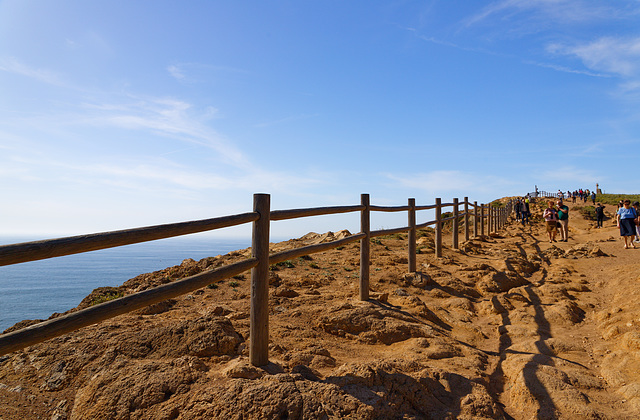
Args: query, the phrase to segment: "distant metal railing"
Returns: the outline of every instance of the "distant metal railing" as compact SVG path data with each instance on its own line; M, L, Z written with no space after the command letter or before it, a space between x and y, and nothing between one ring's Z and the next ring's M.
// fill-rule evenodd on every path
M470 203L467 196L461 203L455 197L452 203L442 203L439 197L434 205L416 205L415 199L409 197L407 206L376 206L370 204L369 194L362 194L360 205L281 210L270 211L270 194L254 194L253 212L209 219L39 241L0 246L0 266L8 265L127 245L252 223L252 238L251 257L242 261L129 295L30 326L23 329L0 335L0 356L152 304L179 296L234 276L251 269L250 326L250 363L260 366L268 364L268 271L270 265L291 259L336 248L356 241L360 241L359 299L369 300L370 239L381 236L408 232L408 272L416 272L416 230L435 225L435 256L442 257L443 223L452 221L452 247L458 249L460 222L463 221L465 241L470 239L469 219L473 216L473 237L484 236L486 226L489 233L498 231L506 222L513 209L513 202L509 200L503 208L484 204ZM361 212L361 232L338 240L302 247L269 255L269 240L270 222L298 218L351 212ZM370 215L371 211L386 212L408 212L408 226L374 231L370 231ZM435 220L416 224L416 211L435 209ZM453 216L442 218L442 209L452 207ZM461 204L465 207L463 212L459 212Z

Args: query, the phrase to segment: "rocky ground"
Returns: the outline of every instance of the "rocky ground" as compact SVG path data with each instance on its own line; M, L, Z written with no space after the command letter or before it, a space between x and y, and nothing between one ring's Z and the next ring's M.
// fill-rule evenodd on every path
M509 224L499 235L487 236L462 243L458 251L447 246L441 259L433 256L433 231L422 231L419 236L418 273L407 275L406 236L400 235L372 240L371 301L358 301L359 248L357 244L273 266L270 281L270 365L259 369L248 364L249 316L249 273L170 301L75 332L0 358L0 419L344 419L640 419L640 286L638 282L640 250L624 250L612 219L598 230L572 206L569 242L548 243L540 217L543 208L533 208L533 225ZM105 296L131 293L246 257L248 249L199 261L186 260L179 266L135 277L119 288L99 288L81 303L80 309ZM272 246L276 250L331 239L334 234L312 235Z

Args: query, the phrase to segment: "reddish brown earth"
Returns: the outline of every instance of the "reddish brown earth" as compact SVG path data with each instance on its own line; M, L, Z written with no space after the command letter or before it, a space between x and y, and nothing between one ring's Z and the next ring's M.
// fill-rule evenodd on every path
M0 419L271 419L275 418L350 419L640 419L640 287L638 281L640 250L624 250L612 219L601 230L572 210L569 242L548 243L540 218L541 210L535 207L532 227L511 223L500 234L467 241L457 250L447 247L442 258L433 257L433 232L420 232L417 274L407 275L406 239L388 236L372 243L371 289L374 300L358 301L358 244L296 260L271 272L270 301L270 365L255 369L247 362L249 333L249 276L233 279L133 314L124 315L0 358ZM127 294L244 258L248 249L199 261L186 260L179 266L130 279L117 290ZM332 235L309 234L300 239L272 245L274 250L332 239ZM113 289L97 289L79 307Z

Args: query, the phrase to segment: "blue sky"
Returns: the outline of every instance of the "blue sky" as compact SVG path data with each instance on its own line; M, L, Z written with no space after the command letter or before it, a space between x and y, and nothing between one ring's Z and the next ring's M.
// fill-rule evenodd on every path
M605 192L640 192L635 176L640 135L640 2L619 0L614 2L570 0L428 1L68 1L0 0L0 235L71 235L214 217L251 210L253 192L271 193L273 209L358 204L362 192L370 193L373 205L402 205L412 196L421 204L467 196L480 202L531 191L535 185L547 190L603 187ZM357 229L357 215L283 223L272 228L276 236L300 236L311 230ZM397 224L383 217L372 222L373 229Z

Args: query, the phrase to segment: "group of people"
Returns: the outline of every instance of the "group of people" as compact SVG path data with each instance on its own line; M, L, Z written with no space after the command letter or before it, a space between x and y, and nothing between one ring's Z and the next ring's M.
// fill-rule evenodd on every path
M564 242L568 242L568 233L569 209L560 197L555 204L553 200L548 200L548 205L543 214L546 225L546 231L548 235L550 243L555 242L558 230L560 231L561 235L560 241Z
M634 202L632 207L629 199L619 201L618 208L616 215L616 219L617 225L620 230L620 236L624 238L624 249L632 248L636 249L635 242L640 242L640 202Z
M571 199L574 204L578 198L579 199L586 203L588 199L591 199L594 205L596 204L596 193L587 189L584 190L582 189L572 191L567 191L566 196L567 199ZM565 194L562 190L558 190L557 197L558 199L562 200L565 198Z
M635 243L640 242L640 202L635 201L632 205L630 200L626 199L619 202L616 214L616 224L620 231L620 235L624 240L624 249L636 248ZM569 209L563 201L564 194L559 190L557 201L549 200L548 205L543 214L550 243L555 242L558 230L560 231L561 237L560 241L567 242L568 236ZM595 209L597 224L597 228L602 228L604 217L604 206L598 202ZM585 197L589 197L589 190L584 191L580 190L573 193L569 193L568 197L573 197L574 203L578 196L586 201ZM591 193L591 197L595 205L595 193ZM519 199L516 205L516 215L518 207Z
M528 195L523 198L517 198L514 208L516 215L516 220L522 223L523 226L529 223L530 209L529 205L530 200Z

